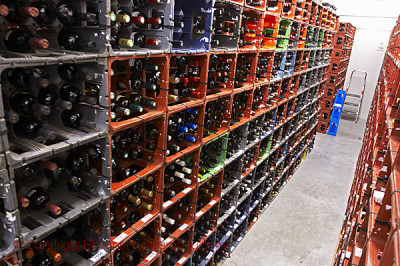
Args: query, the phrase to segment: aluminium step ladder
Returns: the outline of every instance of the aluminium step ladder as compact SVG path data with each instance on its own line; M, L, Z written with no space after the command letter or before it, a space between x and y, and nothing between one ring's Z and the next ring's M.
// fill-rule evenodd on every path
M356 123L358 122L363 102L365 87L366 89L367 72L359 70L353 70L351 74L349 82L347 87L346 90L347 91L345 100L343 106L342 114L344 114L348 117L352 117ZM351 93L350 94L349 89L353 80L353 77L354 73L361 73L363 76L363 82L362 89L360 93L360 94L355 93Z

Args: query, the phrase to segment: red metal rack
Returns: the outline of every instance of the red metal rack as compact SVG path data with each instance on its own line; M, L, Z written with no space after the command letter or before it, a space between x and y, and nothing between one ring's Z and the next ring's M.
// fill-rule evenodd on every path
M333 107L333 103L335 99L337 91L343 89L350 60L350 57L354 40L355 32L356 28L349 23L345 23L339 22L338 31L334 37L330 36L325 36L325 42L331 44L333 43L333 49L331 53L331 60L328 68L327 85L324 92L324 96L321 104L321 108L327 111L330 110L332 114ZM318 129L320 133L327 133L329 126L325 126L327 121L324 117L320 117L321 126Z
M398 106L400 94L399 85L399 54L394 52L399 41L400 18L392 33L377 86L368 117L362 147L358 159L355 173L349 197L342 229L340 234L334 261L334 265L396 265L400 263L399 229L400 199L398 195L399 156L398 152L400 140L400 136L397 129L398 125ZM339 30L343 32L349 30L354 36L354 30L349 24L340 25Z

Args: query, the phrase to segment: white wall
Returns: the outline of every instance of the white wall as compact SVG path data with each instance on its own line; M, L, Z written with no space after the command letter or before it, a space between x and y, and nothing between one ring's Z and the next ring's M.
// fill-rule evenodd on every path
M391 31L395 25L397 19L367 18L342 16L338 21L345 22L349 22L358 28L356 34L345 86L347 86L351 71L355 69L367 71L368 75L367 84L361 118L367 118L369 108L375 88L382 63L383 57L385 52L377 50L382 41L384 44L384 49L386 50ZM385 17L398 17L400 14L400 0L324 0L336 6L338 15L380 16ZM360 83L355 81L361 81L355 77L351 90L357 91ZM378 31L380 30L388 30L386 31Z

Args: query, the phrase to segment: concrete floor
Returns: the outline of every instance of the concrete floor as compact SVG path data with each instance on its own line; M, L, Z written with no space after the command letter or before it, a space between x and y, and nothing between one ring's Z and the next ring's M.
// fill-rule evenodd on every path
M339 131L336 137L321 134L317 134L316 143L314 149L291 179L234 251L231 258L227 259L223 266L237 266L241 265L262 266L271 265L275 266L282 265L307 265L318 266L331 265L340 231L348 197L358 156L361 146L366 120L360 120L357 124L341 119Z

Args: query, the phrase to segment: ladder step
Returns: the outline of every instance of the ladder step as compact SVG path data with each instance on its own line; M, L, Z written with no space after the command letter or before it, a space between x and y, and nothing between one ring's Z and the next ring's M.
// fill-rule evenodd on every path
M357 112L350 111L344 110L341 112L344 114L357 115Z
M349 93L348 92L346 97L350 97L348 96L352 97L359 98L361 99L361 95L360 95Z
M354 106L359 106L359 103L345 102L344 103L345 105Z

